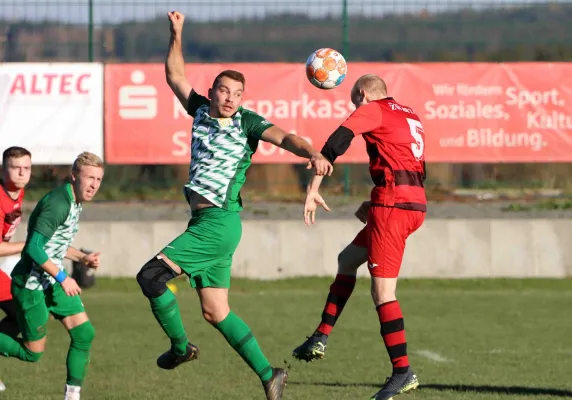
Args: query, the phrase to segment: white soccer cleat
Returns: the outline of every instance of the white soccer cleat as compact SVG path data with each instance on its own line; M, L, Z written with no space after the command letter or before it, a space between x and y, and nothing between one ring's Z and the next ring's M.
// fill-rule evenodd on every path
M80 400L80 395L81 387L77 386L67 385L66 383L65 387L65 391L64 400Z
M2 392L6 390L6 388L5 384L1 381L0 382L0 392Z

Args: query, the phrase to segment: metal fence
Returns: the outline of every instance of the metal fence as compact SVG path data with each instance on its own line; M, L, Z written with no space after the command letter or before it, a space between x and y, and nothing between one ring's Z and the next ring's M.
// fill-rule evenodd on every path
M220 61L302 61L314 49L325 46L339 48L350 61L546 61L572 61L572 0L541 1L523 0L252 0L173 1L160 0L1 0L0 5L0 61L13 62L78 61L96 61L111 63L163 61L169 34L166 13L174 8L186 14L185 55L187 61L215 62ZM461 187L572 188L570 165L508 165L430 165L430 184L434 187ZM129 182L144 182L144 187L178 187L186 168L163 166L132 167L113 167L111 173L124 193ZM291 192L292 186L301 187L306 175L296 167L256 166L254 175L259 178L249 180L249 187L277 188L277 194ZM331 180L333 189L346 194L365 194L370 184L364 166L353 166L338 170L336 178ZM43 170L44 183L57 178L58 174L51 170ZM138 193L143 198L149 195Z
M3 0L0 4L0 41L3 47L0 55L4 61L79 61L136 62L156 61L162 59L168 34L167 12L174 8L187 15L188 56L191 60L216 61L297 61L307 55L309 48L320 46L338 47L350 60L381 61L462 60L499 59L515 60L534 59L554 53L553 58L572 58L569 48L571 32L568 28L571 12L572 0L543 1L535 0L356 0L214 0L210 1L122 0Z

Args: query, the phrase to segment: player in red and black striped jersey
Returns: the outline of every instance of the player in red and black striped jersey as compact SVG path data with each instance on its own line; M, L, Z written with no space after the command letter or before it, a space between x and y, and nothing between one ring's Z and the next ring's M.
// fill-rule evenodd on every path
M402 312L395 295L398 276L404 252L406 239L423 224L427 208L425 190L424 130L419 118L412 109L387 96L386 83L377 75L365 75L359 78L352 89L351 96L356 109L328 139L321 152L332 163L348 149L355 136L362 135L365 140L370 161L369 169L374 184L369 205L366 228L353 242L367 240L367 264L372 280L372 294L381 326L381 334L393 366L393 373L381 390L371 398L378 400L389 400L394 396L416 388L419 384L409 365ZM323 357L328 334L352 292L355 284L355 274L346 274L339 272L330 290L320 326L306 342L294 350L294 357L308 361ZM323 177L314 175L308 187L304 213L307 225L313 223L318 205L328 209L318 190Z
M31 155L29 151L20 147L10 147L3 152L2 163L2 180L0 184L0 301L0 308L7 314L0 322L0 332L15 337L19 335L19 330L16 315L16 310L11 293L11 279L9 275L14 264L9 257L20 254L24 246L25 242L9 242L21 221L22 207L25 186L29 183L31 175ZM5 389L4 383L0 382L0 391Z

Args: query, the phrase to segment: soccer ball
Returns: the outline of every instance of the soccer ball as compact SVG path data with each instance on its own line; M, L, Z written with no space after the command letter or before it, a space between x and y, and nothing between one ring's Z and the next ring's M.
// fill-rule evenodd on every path
M332 89L337 87L344 81L347 71L347 64L342 54L331 48L323 48L315 51L309 56L306 62L306 75L311 84L320 89Z

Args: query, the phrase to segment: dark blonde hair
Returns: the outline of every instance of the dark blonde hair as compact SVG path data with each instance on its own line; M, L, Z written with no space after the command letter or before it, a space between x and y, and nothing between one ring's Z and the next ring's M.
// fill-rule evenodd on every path
M73 164L72 168L72 172L76 174L80 172L82 167L87 166L91 166L96 167L103 168L103 161L100 157L93 153L87 152L81 152L76 159Z

